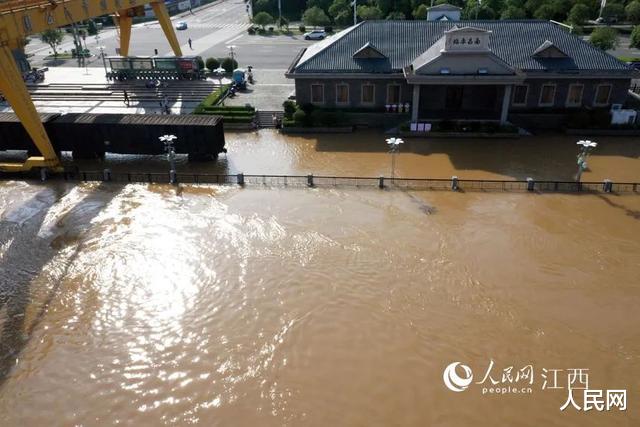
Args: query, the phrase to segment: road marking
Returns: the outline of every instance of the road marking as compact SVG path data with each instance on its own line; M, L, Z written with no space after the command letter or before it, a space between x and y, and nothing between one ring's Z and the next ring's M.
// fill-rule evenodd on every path
M228 40L228 43L234 42L235 41L245 36L243 35L245 34L241 34L236 37L230 40Z

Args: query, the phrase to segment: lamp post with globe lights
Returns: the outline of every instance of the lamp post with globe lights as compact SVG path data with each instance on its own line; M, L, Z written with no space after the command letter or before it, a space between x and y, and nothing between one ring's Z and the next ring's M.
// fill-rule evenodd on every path
M581 176L584 171L588 168L587 160L592 151L597 147L598 143L588 140L581 140L577 142L577 145L581 147L580 152L577 156L577 162L578 170L575 176L576 182L580 182Z
M386 143L389 145L390 149L389 153L391 154L391 179L393 180L395 177L395 168L396 156L399 152L399 146L405 142L400 138L393 137L386 139Z
M164 135L158 138L164 144L170 166L170 184L177 184L176 176L175 157L175 152L174 141L178 138L174 135Z

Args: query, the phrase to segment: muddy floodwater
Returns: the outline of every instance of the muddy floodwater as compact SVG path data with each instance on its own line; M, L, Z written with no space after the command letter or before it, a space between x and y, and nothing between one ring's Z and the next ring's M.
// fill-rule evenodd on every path
M419 192L346 188L309 189L266 187L79 184L2 181L0 185L0 426L204 425L224 426L640 426L640 195ZM506 141L457 142L411 141L400 156L397 170L404 176L424 177L507 178L570 179L577 150L570 138ZM375 151L382 135L365 133L337 139L286 138L271 132L228 135L229 154L215 166L179 164L184 169L254 173L307 173L376 176L388 171L389 159L384 147ZM633 140L611 139L592 158L585 180L640 181L640 154ZM566 410L568 372L585 368L590 390L627 390L626 409L578 410L570 404ZM105 163L84 165L125 169L135 164L158 170L166 165L163 159L109 157ZM456 361L469 368L474 377L456 393L445 385L446 368ZM460 365L448 378L461 387L465 371ZM575 403L582 408L584 384L574 383ZM551 388L554 369L558 382Z

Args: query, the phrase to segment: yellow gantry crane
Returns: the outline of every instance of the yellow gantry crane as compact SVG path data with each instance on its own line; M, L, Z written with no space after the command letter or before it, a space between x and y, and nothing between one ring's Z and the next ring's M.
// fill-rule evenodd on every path
M60 161L52 145L31 99L25 83L12 55L12 51L22 46L22 42L27 36L107 14L114 14L120 33L120 55L128 56L133 16L144 16L144 4L150 4L176 56L182 56L181 49L163 0L0 0L0 89L42 155L38 157L30 157L23 163L0 163L0 171L24 171L36 168L60 169Z

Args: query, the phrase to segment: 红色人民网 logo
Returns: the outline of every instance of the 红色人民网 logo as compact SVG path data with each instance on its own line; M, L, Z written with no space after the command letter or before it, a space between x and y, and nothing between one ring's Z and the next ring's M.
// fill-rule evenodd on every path
M473 375L471 369L467 366L459 362L455 362L448 365L445 369L443 375L443 379L446 387L455 392L461 392L467 389L471 383L473 379ZM461 377L456 371L457 366L465 373Z
M601 412L607 412L612 410L627 411L627 390L619 388L611 389L593 388L589 382L590 372L589 368L570 368L558 369L543 368L537 371L542 381L540 390L560 390L565 392L567 397L559 409L563 411L570 409L586 412L592 411ZM475 383L472 369L467 365L457 362L451 363L445 367L443 374L443 380L446 387L451 391L458 393L465 391L474 383L477 387L482 396L518 395L533 395L536 370L532 363L519 367L509 365L501 369L495 367L495 361L491 358L488 365Z

